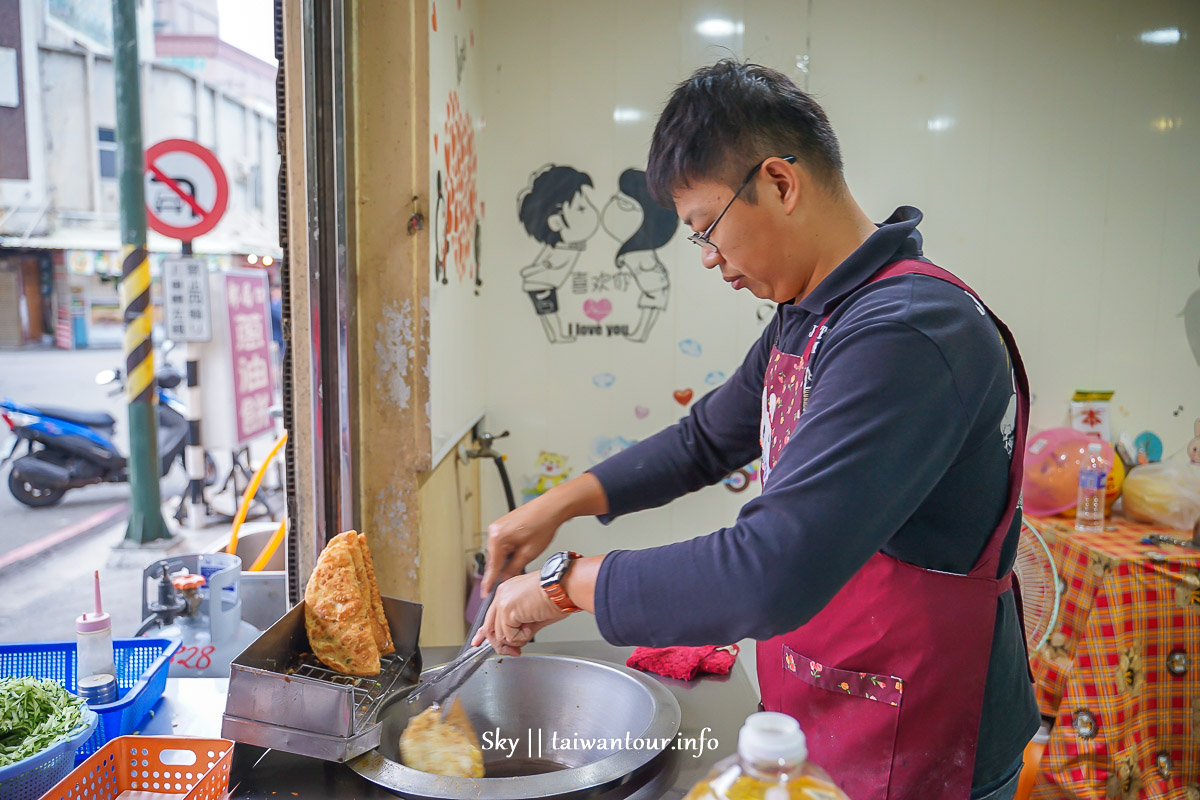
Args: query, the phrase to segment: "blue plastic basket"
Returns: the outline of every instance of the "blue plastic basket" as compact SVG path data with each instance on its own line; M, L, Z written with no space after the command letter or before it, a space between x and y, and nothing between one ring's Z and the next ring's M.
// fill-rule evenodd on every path
M133 734L162 695L166 685L170 659L181 644L178 640L155 638L114 639L114 660L117 671L118 700L109 704L89 706L99 716L99 723L94 732L76 751L74 763L80 763L107 742L119 736ZM58 681L71 693L76 693L76 644L72 642L44 642L36 643L0 644L0 677L16 677L27 676Z
M98 724L98 715L86 707L83 711L84 723L67 738L41 752L5 767L0 767L0 798L7 800L37 800L71 772L75 765L74 755L77 749L94 734Z

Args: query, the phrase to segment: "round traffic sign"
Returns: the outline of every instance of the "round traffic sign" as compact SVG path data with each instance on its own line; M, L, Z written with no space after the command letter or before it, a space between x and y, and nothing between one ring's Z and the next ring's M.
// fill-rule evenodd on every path
M181 139L169 139L157 143L146 150L145 197L148 225L155 231L174 238L189 240L213 230L226 209L228 200L228 184L225 174L216 157L211 151L195 142Z

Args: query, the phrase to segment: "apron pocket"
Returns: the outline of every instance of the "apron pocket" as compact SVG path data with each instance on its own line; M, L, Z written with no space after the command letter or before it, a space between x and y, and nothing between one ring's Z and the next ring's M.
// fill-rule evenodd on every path
M812 761L830 772L846 794L858 800L881 800L887 796L903 691L903 680L895 677L848 671L824 665L799 653L784 645L782 649L784 676L782 692L782 710L798 720L806 736Z

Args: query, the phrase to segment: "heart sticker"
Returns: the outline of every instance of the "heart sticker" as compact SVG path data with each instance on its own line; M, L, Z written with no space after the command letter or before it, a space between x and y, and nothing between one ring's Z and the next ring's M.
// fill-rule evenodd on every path
M586 316L598 323L599 323L612 312L612 304L607 298L599 300L595 300L589 299L584 302L583 309Z
M649 415L650 411L648 408L639 405L635 407L634 411L635 415L638 419L644 419Z
M685 406L692 400L694 392L690 387L682 390L675 390L673 394L674 398L680 405Z

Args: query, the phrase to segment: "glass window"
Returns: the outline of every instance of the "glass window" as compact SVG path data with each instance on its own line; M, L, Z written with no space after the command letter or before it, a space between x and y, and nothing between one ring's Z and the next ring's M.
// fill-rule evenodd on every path
M117 148L114 129L104 128L98 128L98 145L100 174L101 178L108 178L113 179L117 178Z

